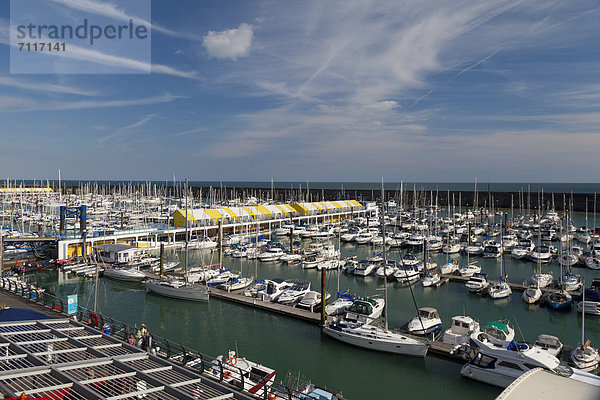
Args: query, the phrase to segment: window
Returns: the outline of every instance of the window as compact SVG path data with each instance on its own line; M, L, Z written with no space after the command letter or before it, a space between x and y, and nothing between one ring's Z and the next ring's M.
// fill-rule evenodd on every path
M503 366L504 367L513 369L521 371L522 369L519 365L506 361L501 361L499 364L499 366Z

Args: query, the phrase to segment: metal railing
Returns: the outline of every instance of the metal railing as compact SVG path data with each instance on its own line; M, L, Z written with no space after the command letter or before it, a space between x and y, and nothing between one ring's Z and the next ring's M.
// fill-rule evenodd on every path
M251 395L259 399L274 400L278 399L295 400L307 400L314 399L302 391L292 388L282 383L272 382L267 376L263 376L252 373L252 369L245 371L236 366L237 360L232 360L212 357L158 335L152 335L152 348L145 350L195 372L200 375L230 386L246 395ZM91 327L127 342L132 333L136 339L136 346L140 347L141 339L138 334L140 328L83 307L78 307L77 312L71 316ZM8 277L0 277L0 287L59 313L67 314L66 301L31 284L27 284ZM341 394L333 399L342 399Z

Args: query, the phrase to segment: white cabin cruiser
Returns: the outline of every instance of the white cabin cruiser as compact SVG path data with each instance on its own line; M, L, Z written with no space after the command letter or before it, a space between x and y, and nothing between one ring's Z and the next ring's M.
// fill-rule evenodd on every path
M302 281L295 283L281 294L277 300L278 303L290 305L294 304L300 300L303 296L311 290L311 283L306 281Z
M442 322L440 318L439 314L435 308L427 307L423 307L418 309L418 314L409 321L408 326L408 332L412 334L422 336L434 333L442 326Z

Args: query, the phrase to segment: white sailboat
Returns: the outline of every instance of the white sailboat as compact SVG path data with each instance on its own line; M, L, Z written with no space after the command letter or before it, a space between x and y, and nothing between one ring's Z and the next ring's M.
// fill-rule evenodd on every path
M385 307L384 328L380 328L372 325L368 322L354 321L341 318L335 318L323 327L323 331L326 335L349 344L368 349L404 355L424 357L428 349L428 345L426 341L413 338L391 330L388 327L387 304L387 274L384 273L384 291ZM384 217L384 198L383 180L382 183L381 214L381 225L385 230ZM383 266L387 265L386 247L384 241L383 250Z
M184 276L184 280L174 279L165 279L162 277L157 280L151 280L146 285L146 291L163 296L177 299L208 302L209 300L209 291L207 287L189 283L187 278L188 256L188 216L187 209L188 187L188 178L186 178L185 195L185 212L186 218L185 223L186 227L185 238L185 253Z

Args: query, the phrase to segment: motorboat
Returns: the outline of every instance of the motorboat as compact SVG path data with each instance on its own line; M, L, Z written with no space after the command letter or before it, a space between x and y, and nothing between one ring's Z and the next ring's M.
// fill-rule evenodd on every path
M585 298L591 301L600 301L600 279L598 278L593 278L589 288L585 288Z
M298 308L308 309L312 311L315 308L321 306L322 300L322 296L320 292L314 291L309 291L301 298L297 304ZM331 296L328 292L326 295L326 300Z
M415 257L414 254L410 253L406 253L403 257L400 263L404 266L416 266L419 264L420 260Z
M373 273L377 265L369 262L366 260L361 260L355 267L353 274L359 276L367 276Z
M489 384L502 387L506 387L523 374L530 370L538 367L550 370L553 370L560 366L560 361L554 356L547 351L531 347L526 344L518 343L513 340L507 344L497 345L496 343L489 341L485 333L479 333L471 335L471 341L477 348L477 353L461 370L461 375L476 380Z
M340 236L340 240L344 242L350 242L354 241L357 236L362 232L362 229L358 227L351 227L347 232Z
M585 258L585 266L590 269L596 270L600 269L600 257L596 256L592 257L592 256Z
M106 267L104 270L103 275L105 278L122 281L135 282L139 282L147 277L141 270L134 269L123 267Z
M449 243L442 246L442 252L448 254L455 254L460 252L461 247L459 243L456 243L452 242L454 243Z
M262 253L258 256L258 259L263 262L267 262L276 261L280 259L285 253L282 248L276 246L268 249Z
M551 261L552 257L552 255L551 250L549 246L541 245L543 246L536 246L536 248L531 252L529 257L533 261L543 263L547 263Z
M242 389L247 392L262 398L269 398L270 395L269 390L275 379L276 371L270 368L248 360L242 357L237 357L235 351L229 351L226 359L220 354L210 365L210 373L218 379L220 379L229 384ZM192 360L193 364L199 361ZM193 368L194 365L185 365Z
M302 260L302 255L297 253L284 253L279 259L279 261L285 263L289 264L300 263Z
M181 280L169 279L161 279L159 280L152 280L146 283L146 287L147 291L156 294L167 297L184 300L209 302L209 291L207 287L194 284L189 284Z
M515 330L511 327L507 321L492 321L487 323L482 327L482 332L486 335L488 340L497 345L504 346L509 344L513 340L515 336Z
M434 308L428 307L423 307L418 309L418 314L414 317L408 322L408 333L415 335L424 336L429 334L434 333L441 328L442 324L438 311Z
M353 296L347 291L344 292L338 292L336 300L330 303L325 306L325 313L328 315L337 315L345 313L347 309L349 309L357 298Z
M275 302L284 291L292 286L292 284L283 280L284 279L276 278L271 280L267 279L264 282L265 285L263 289L257 292L257 296L256 297L264 301L268 301Z
M334 317L323 329L324 333L333 338L352 345L373 350L391 353L411 356L424 357L428 349L428 345L426 341L410 337L397 332L373 326L367 323L356 321L345 319L347 318Z
M470 341L470 337L472 334L481 332L479 323L472 318L467 316L453 316L451 327L445 330L442 338L442 342L456 346L468 345Z
M307 293L311 290L311 283L307 281L302 281L295 283L281 294L277 300L277 302L281 304L292 305L296 303Z
M321 264L325 261L325 258L317 254L312 254L310 255L305 257L302 261L301 265L302 269L316 269Z
M502 254L502 246L494 241L489 241L485 246L483 252L483 257L486 258L497 258L501 256Z
M232 291L244 289L249 286L254 282L254 277L241 277L236 275L232 275L234 276L229 277L227 281L217 286L220 289L230 292Z
M405 284L409 284L415 282L419 280L420 276L419 270L417 266L401 266L395 271L393 276L399 282Z
M484 251L483 243L481 242L475 242L468 245L465 249L466 253L470 255L482 255Z
M214 287L227 283L229 279L233 277L237 277L237 275L232 272L231 269L225 269L227 270L218 271L221 272L217 275L207 280L206 281L206 285L210 287Z
M481 271L481 266L476 263L477 262L472 262L462 267L458 269L459 275L460 275L464 277L470 277L474 275L476 273L480 273Z
M552 356L558 357L564 346L559 339L555 336L544 334L540 334L536 340L533 345L533 348L543 350L549 352Z
M436 285L441 281L441 277L439 273L435 273L437 274L430 274L426 275L422 278L421 283L423 287L430 287Z
M489 284L487 278L487 274L483 273L474 273L470 278L465 284L465 285L471 293L479 293L483 291L488 288Z
M388 278L392 277L394 273L399 269L396 265L396 261L394 260L388 260L386 265L385 266L381 266L376 269L375 274L378 278L382 279L387 276Z
M600 302L596 301L586 300L585 301L581 301L577 303L576 308L578 312L585 312L586 314L599 315L600 315ZM587 291L586 293L586 298L587 296Z
M367 323L368 323L378 318L382 315L385 304L385 300L381 298L368 297L355 300L346 312L345 319Z

